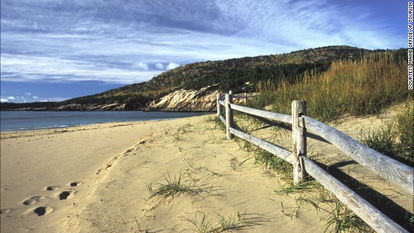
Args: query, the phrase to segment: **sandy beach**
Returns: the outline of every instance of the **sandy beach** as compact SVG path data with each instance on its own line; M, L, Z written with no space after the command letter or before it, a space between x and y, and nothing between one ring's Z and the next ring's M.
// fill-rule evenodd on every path
M255 163L254 155L241 148L240 142L225 139L225 133L209 120L210 115L171 120L138 122L110 123L70 128L1 133L1 232L188 232L195 232L205 223L215 227L221 220L236 221L242 219L244 223L236 232L323 232L325 213L316 211L311 205L298 204L297 195L283 195L274 191L285 184L274 172L268 170L261 164ZM370 182L371 186L380 188L387 187L388 193L396 203L412 211L412 196L395 194L402 191L354 164L343 169ZM175 180L180 178L194 188L194 192L167 197L153 196L150 190L158 187L168 179ZM386 113L381 117L350 118L338 123L338 128L353 136L357 135L359 124L377 127L394 115ZM311 141L312 147L317 147L320 157L329 154L325 159L331 162L341 154L322 142ZM276 134L270 128L253 133L272 139L289 148L289 134Z

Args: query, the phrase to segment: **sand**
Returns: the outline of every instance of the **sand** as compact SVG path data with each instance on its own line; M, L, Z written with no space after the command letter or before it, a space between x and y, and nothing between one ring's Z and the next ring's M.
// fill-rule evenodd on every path
M286 195L274 192L284 186L284 182L273 173L255 162L254 155L242 149L238 142L226 139L223 131L207 120L210 115L172 120L100 124L80 127L20 132L1 133L1 232L191 232L204 225L217 226L221 218L235 222L239 218L243 220L237 232L323 232L325 213L316 211L312 206L298 203L298 195ZM191 184L194 192L165 198L151 195L150 189L156 190L169 176L172 181L181 177L184 184ZM376 126L381 125L385 120L375 117L361 119L351 118L338 124L338 128L345 128L353 135L357 130L350 127L357 120L360 125L378 119ZM380 188L387 183L353 164L351 171L371 181ZM276 139L279 143L289 145L289 136L282 133L280 137L274 137L274 131L266 129L253 132L264 137ZM400 194L395 201L408 208L412 208L412 198ZM312 143L321 148L320 154L335 152L328 145Z

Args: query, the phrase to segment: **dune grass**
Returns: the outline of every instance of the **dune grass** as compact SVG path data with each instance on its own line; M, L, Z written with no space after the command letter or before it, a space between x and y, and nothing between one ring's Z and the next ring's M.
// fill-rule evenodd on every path
M414 101L411 100L406 102L404 111L399 114L394 121L387 124L387 125L376 130L363 130L360 132L359 139L368 146L373 149L407 164L414 166Z
M292 182L293 180L293 166L289 163L272 154L271 153L259 148L257 148L255 152L255 158L256 162L263 163L266 167L267 168L274 171L278 174L281 179L288 183Z
M359 137L361 141L369 147L375 150L385 154L391 156L395 154L395 144L394 140L397 135L395 130L395 126L393 124L389 124L387 125L382 127L376 130L367 130L365 129L361 130L360 135Z
M396 144L399 148L399 157L409 162L414 167L414 106L414 101L409 101L406 110L397 117L397 129L399 142Z
M197 187L195 184L188 181L184 179L183 175L181 173L177 176L171 177L168 173L164 178L165 182L164 183L160 183L157 188L153 188L152 184L147 185L147 189L151 194L151 198L157 196L165 198L172 197L185 193L194 194L198 194L204 191L201 187Z
M266 106L270 107L272 111L289 114L291 110L291 102L294 100L303 99L307 101L307 115L325 122L337 119L344 114L359 115L375 114L392 104L404 101L413 96L413 92L407 89L407 61L395 54L384 52L368 55L359 60L334 61L326 72L320 73L312 72L303 74L303 77L298 77L298 82L294 83L290 83L285 81L275 82L271 80L259 82L256 89L260 94L258 98L250 100L248 104L253 107L262 108Z
M324 233L329 232L339 233L342 232L368 232L372 231L366 223L350 210L343 205L338 199L333 204L333 209L328 216L327 221L325 225Z
M206 214L202 212L196 212L193 219L187 219L187 221L191 223L193 227L193 231L200 233L214 233L227 232L239 230L244 228L253 227L261 223L263 220L257 217L248 217L246 213L244 212L237 211L234 215L224 216L217 213L218 219L214 220Z
M297 82L277 81L268 80L259 82L256 87L256 91L260 93L257 98L249 99L248 106L261 109L265 108L275 112L290 114L292 101L302 99L307 100L307 115L320 121L327 122L335 120L346 114L357 116L376 114L390 105L407 101L412 107L414 95L412 91L407 90L407 63L405 58L389 52L381 52L368 55L359 60L334 61L326 72L321 73L313 72L306 73L302 76L297 78ZM245 149L255 152L257 162L261 162L268 168L275 171L288 184L277 192L288 194L318 187L317 189L320 194L316 201L307 200L314 206L320 209L318 202L328 206L324 209L328 214L325 232L372 232L373 230L357 216L332 195L325 195L327 191L318 184L309 184L295 187L292 183L292 168L290 164L267 152L253 146L244 145ZM406 111L397 117L396 121L392 125L382 128L377 131L367 131L362 133L362 141L372 148L389 155L393 155L407 162L412 164L414 149L414 108L407 107Z
M218 117L215 114L210 116L206 119L207 124L208 123L210 123L214 124L214 129L225 130L225 126Z
M275 172L284 184L283 186L275 189L275 193L286 195L294 194L296 196L300 195L297 202L310 204L318 210L322 210L326 212L327 216L324 220L325 222L325 232L373 232L373 230L363 221L351 211L344 206L338 199L315 180L309 178L309 181L296 185L293 184L293 168L291 164L268 152L252 144L240 139L235 138L241 148L254 154L255 161L262 164L268 169ZM241 130L250 134L255 128L262 127L263 122L256 121L249 117L251 119L239 119L240 124L237 125ZM282 208L282 213L288 216L295 217L298 213L288 213ZM309 198L309 193L316 197ZM242 124L248 122L247 126Z

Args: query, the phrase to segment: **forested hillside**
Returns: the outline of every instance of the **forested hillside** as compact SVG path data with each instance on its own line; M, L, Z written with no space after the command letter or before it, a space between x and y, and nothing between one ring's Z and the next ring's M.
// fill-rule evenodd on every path
M333 61L343 60L350 61L357 61L368 55L385 53L390 54L397 59L404 60L406 56L405 50L368 50L345 46L330 46L319 48L302 50L284 54L230 59L221 61L211 61L188 64L165 72L144 83L134 84L93 95L72 99L57 103L1 104L2 110L13 109L46 110L50 109L65 110L169 110L167 109L152 109L151 103L155 103L165 96L175 91L194 90L205 89L197 95L208 95L215 91L225 91L232 90L236 93L257 91L258 84L266 81L273 83L295 83L307 76L318 74L327 71ZM184 110L191 110L191 105Z

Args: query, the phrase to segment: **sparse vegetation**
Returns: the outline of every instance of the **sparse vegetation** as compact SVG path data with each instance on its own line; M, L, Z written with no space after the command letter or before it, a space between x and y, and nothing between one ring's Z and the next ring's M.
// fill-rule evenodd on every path
M308 204L315 208L318 211L322 211L326 213L326 217L321 219L325 221L325 227L324 232L333 232L337 233L344 232L361 232L370 233L375 231L368 226L365 222L356 215L338 200L335 196L316 181L310 181L305 184L306 189L308 192L304 193L300 191L300 196L296 198L296 202L300 204L303 203ZM297 190L302 191L302 188Z
M387 125L376 130L362 130L359 137L361 141L371 148L387 155L410 165L414 167L414 112L413 101L407 101L405 109L402 113L397 116L395 120Z
M159 184L157 188L153 189L152 184L147 185L147 190L151 193L151 197L155 197L157 196L165 198L172 197L185 193L194 194L198 194L204 191L201 187L197 187L196 184L195 184L184 179L183 175L181 173L177 176L179 177L175 176L172 178L168 173L164 178L164 183Z
M218 233L223 232L240 229L257 225L261 220L257 218L248 218L246 213L237 212L232 216L225 217L225 216L218 214L218 218L215 222L206 214L202 212L196 212L193 219L187 219L187 221L191 223L193 227L193 231L200 233Z
M414 167L414 106L414 101L409 101L407 105L406 110L400 114L397 118L397 124L398 138L399 140L398 145L400 148L399 153L399 157L403 158L404 160L409 162Z
M266 167L267 168L276 171L276 172L282 180L288 183L291 183L293 179L293 171L292 173L293 168L291 164L264 150L258 148L255 152L256 157L255 155L256 162L258 162L263 163Z
M212 115L208 117L206 121L209 123L210 123L214 124L214 128L217 129L221 130L225 130L225 126L224 125L219 118L215 115Z
M234 157L230 160L230 164L231 168L235 171L239 170L243 164L249 160L251 159L249 158L248 158L240 162L239 161L237 158L238 157Z
M369 130L365 129L361 130L360 135L361 141L369 147L380 152L390 156L394 156L395 154L395 139L397 135L395 130L395 126L393 124L389 124L376 130Z
M181 135L177 133L173 136L173 141L175 142L180 141L184 141L184 137Z
M286 216L290 217L291 219L296 218L300 217L299 216L299 206L297 206L291 211L288 210L288 208L284 207L283 202L279 203L281 204L281 212Z
M319 210L324 211L327 215L325 232L373 232L373 230L363 221L351 211L341 204L338 199L321 185L314 180L310 180L304 183L297 185L293 185L293 180L292 165L276 156L249 143L242 140L237 139L241 148L254 153L256 162L262 163L269 169L275 172L284 183L282 187L275 190L276 193L288 195L291 194L295 194L298 203L304 203L309 204ZM237 125L243 131L247 130L249 134L256 128L262 127L264 123L257 121L252 121L244 119ZM288 217L295 218L299 216L299 209L288 210L282 205L282 213ZM249 126L239 126L247 121ZM308 196L315 196L311 198ZM280 134L281 132L275 132Z
M194 126L188 123L182 126L177 128L175 131L171 132L173 130L168 129L164 129L164 135L167 136L172 136L174 142L180 141L184 141L185 139L183 135L188 133L194 130Z
M192 125L189 123L186 124L178 128L177 129L176 133L179 134L184 134L192 131L193 125Z
M312 181L307 181L309 182L304 182L297 185L293 185L291 182L283 187L279 189L275 190L278 193L285 194L287 195L291 193L296 193L300 191L305 191L311 189L310 185Z
M373 232L366 223L351 211L344 206L338 199L333 204L333 209L328 216L324 232L333 232L337 233L344 232Z

